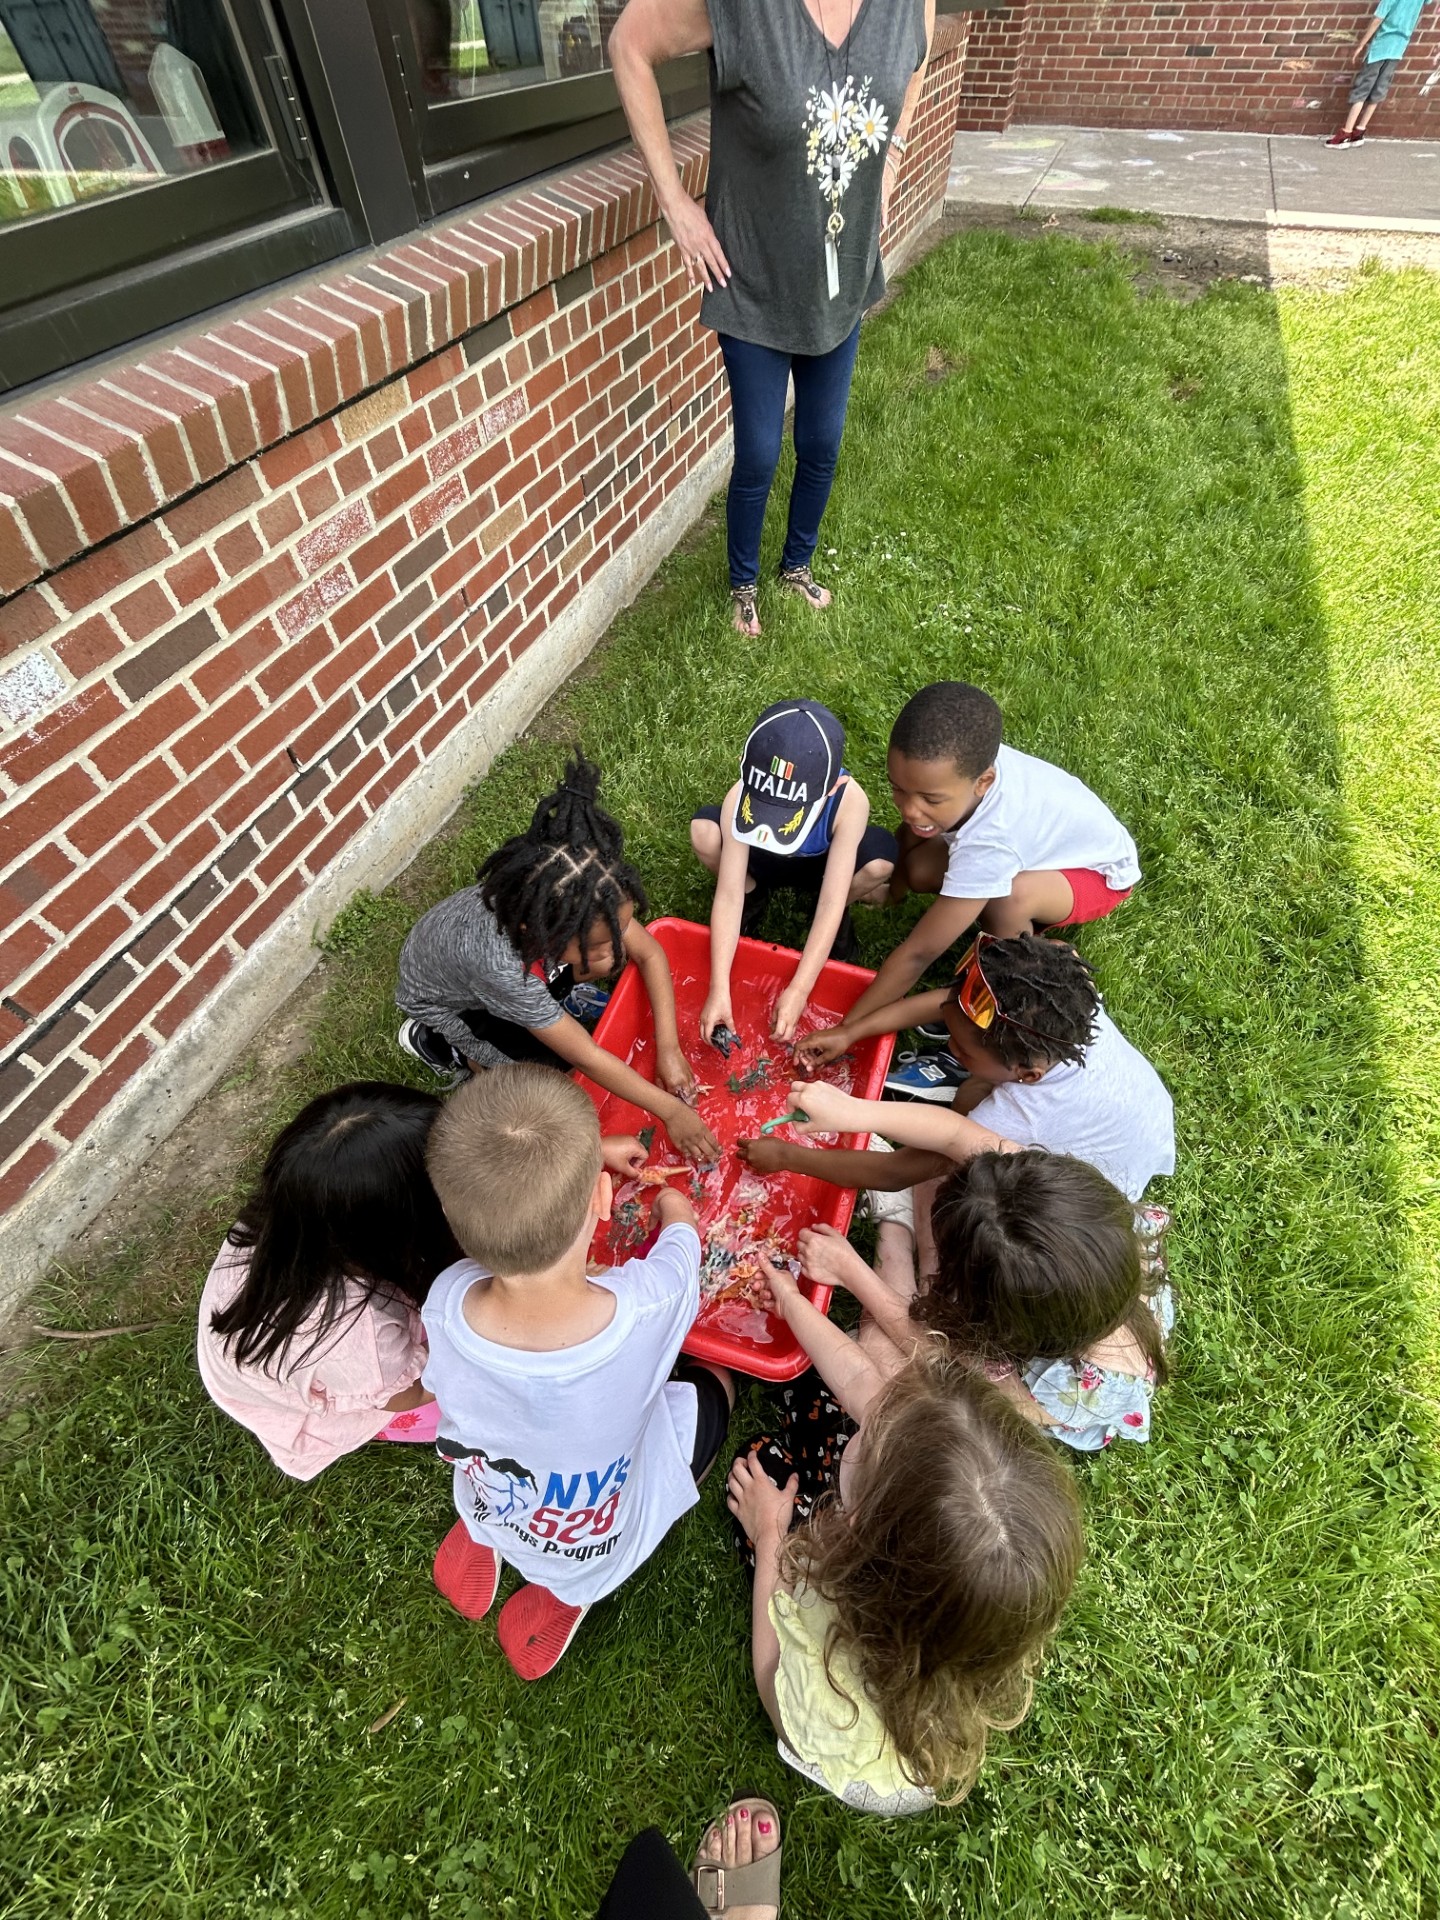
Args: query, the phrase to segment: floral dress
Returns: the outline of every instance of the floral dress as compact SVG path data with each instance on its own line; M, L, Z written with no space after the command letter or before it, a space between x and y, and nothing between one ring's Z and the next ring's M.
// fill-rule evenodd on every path
M1078 1451L1099 1452L1118 1439L1142 1442L1149 1440L1155 1381L1153 1367L1140 1376L1088 1361L1064 1359L1052 1361L1036 1360L1020 1370L1020 1378L1049 1419L1045 1428L1054 1438ZM1138 1207L1137 1222L1142 1239L1144 1268L1151 1290L1143 1296L1164 1338L1168 1338L1175 1324L1175 1301L1169 1281L1164 1239L1171 1218L1164 1207Z

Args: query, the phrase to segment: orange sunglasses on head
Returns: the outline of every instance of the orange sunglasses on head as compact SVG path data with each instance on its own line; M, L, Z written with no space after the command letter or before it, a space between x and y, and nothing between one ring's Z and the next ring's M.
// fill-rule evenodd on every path
M1047 1044L1058 1044L1054 1038L1015 1019L999 1008L995 993L984 972L981 957L985 947L996 942L998 938L980 930L957 964L955 976L956 1001L960 1009L980 1031L987 1032L997 1020Z

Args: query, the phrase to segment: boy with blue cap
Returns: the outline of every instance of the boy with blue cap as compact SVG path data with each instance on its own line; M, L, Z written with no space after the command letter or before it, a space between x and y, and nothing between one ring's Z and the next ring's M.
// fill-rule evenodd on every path
M707 1042L718 1027L734 1028L729 977L740 935L754 932L774 891L784 887L815 901L811 928L794 975L778 999L771 1024L775 1039L792 1040L810 993L827 959L850 960L858 944L849 909L855 902L884 902L898 849L890 831L871 825L869 796L843 765L844 727L821 703L804 699L778 702L761 714L744 745L738 780L719 805L699 808L691 821L691 847L717 881L711 914L711 981L699 1024Z

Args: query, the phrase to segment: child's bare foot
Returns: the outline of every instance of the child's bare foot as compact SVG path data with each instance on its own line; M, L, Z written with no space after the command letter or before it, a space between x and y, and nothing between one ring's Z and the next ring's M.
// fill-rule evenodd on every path
M762 631L758 614L757 601L758 583L751 583L730 589L733 606L732 625L737 632L748 638L760 637Z
M730 1920L778 1920L778 1878L774 1900L736 1905L733 1895L740 1871L777 1853L780 1847L779 1818L770 1802L754 1798L733 1803L722 1820L712 1824L706 1831L697 1854L695 1872L697 1892L706 1913L723 1914ZM721 1894L722 1874L726 1891Z

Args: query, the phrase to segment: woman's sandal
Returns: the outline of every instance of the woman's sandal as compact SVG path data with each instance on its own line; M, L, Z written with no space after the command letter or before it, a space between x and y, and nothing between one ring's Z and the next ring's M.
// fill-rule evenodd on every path
M757 607L758 581L731 587L731 599L738 618L734 623L737 630L747 637L758 637L761 632Z
M780 569L778 575L779 582L783 587L804 597L816 608L823 608L829 604L828 592L816 582L808 564L795 567Z
M725 1812L738 1817L742 1809L747 1811L751 1824L764 1817L773 1822L778 1844L772 1852L743 1866L726 1867L722 1862L701 1861L698 1854L691 1868L692 1884L705 1914L721 1915L743 1906L779 1906L782 1849L779 1843L779 1813L772 1803L756 1796L733 1801ZM711 1823L722 1830L722 1822Z

